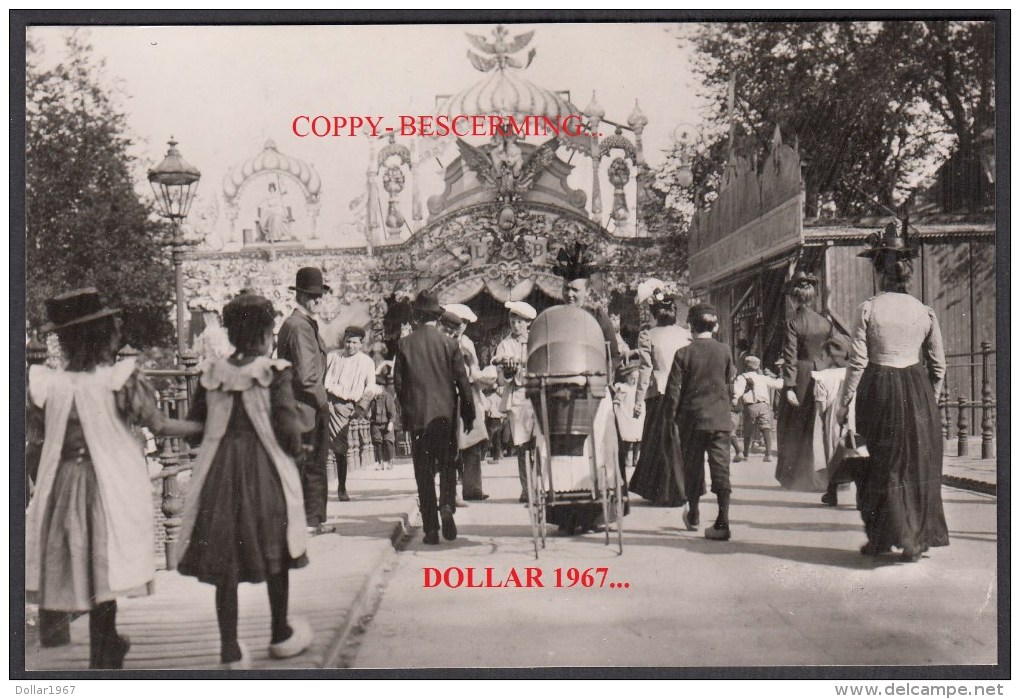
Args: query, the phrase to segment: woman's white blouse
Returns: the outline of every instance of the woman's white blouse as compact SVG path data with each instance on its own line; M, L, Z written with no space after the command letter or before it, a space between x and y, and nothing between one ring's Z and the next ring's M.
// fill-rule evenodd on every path
M843 400L844 405L853 397L863 372L869 363L896 368L905 368L925 360L936 396L940 395L946 370L946 362L942 336L934 311L909 294L889 292L883 292L862 303L857 309L852 336L852 345L846 391Z

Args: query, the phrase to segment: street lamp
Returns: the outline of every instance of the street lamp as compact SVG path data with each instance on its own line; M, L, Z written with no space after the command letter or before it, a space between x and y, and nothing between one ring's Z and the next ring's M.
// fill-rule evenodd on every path
M194 199L200 177L200 171L185 161L176 147L177 143L172 136L168 142L169 149L163 161L156 167L148 171L148 179L158 203L161 215L171 220L173 231L172 261L175 269L175 288L178 356L183 356L187 349L185 334L185 309L182 266L184 252L186 248L181 229L182 222L187 216Z

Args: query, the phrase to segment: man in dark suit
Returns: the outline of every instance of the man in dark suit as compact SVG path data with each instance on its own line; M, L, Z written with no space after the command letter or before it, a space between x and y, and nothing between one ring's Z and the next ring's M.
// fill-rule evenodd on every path
M704 462L707 453L711 478L711 490L717 495L719 510L715 525L705 530L706 539L729 540L728 514L731 488L729 477L731 416L730 387L736 377L736 368L729 348L711 337L719 325L718 311L710 304L696 304L690 308L688 319L693 337L691 343L676 352L667 382L662 409L670 416L675 416L682 457L682 471L676 478L684 487L683 497L689 501L683 513L683 520L688 530L695 531L700 523L699 500L705 490Z
M457 451L456 418L458 406L465 430L471 432L476 414L471 389L459 347L455 341L435 327L435 322L443 312L434 293L422 291L413 304L417 325L412 333L399 341L394 368L394 386L401 409L403 427L411 433L413 462L424 532L424 544L439 544L439 520L441 516L443 537L448 540L456 539L457 531L453 517L456 507L456 479L455 460ZM440 479L440 495L438 513L434 477L438 471Z
M317 312L323 295L332 289L323 283L322 271L316 268L306 267L297 272L295 285L288 288L296 292L297 307L281 326L277 341L277 356L290 362L294 368L294 393L306 430L302 437L306 449L300 460L299 468L301 475L307 526L310 534L320 534L334 532L336 527L326 524L327 483L326 466L329 440L328 427L329 423L326 391L324 385L327 352L318 330Z

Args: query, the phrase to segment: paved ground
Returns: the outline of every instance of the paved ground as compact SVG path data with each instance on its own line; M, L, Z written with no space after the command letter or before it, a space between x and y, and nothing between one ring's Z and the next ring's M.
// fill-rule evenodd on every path
M953 545L931 551L919 564L901 564L895 556L880 560L862 557L857 550L864 541L859 515L849 503L834 509L820 506L817 495L779 490L772 478L772 466L756 458L733 467L732 542L708 542L701 533L681 531L680 510L646 507L638 498L626 523L626 543L622 557L597 534L569 538L551 537L538 562L534 560L526 510L516 502L516 474L512 463L486 468L486 489L494 498L457 515L460 535L455 542L427 548L416 535L388 578L381 602L352 663L359 668L432 667L651 666L898 665L995 664L997 652L995 497L949 488L943 490ZM497 580L530 566L540 568L544 587L485 589L425 587L425 568L475 568L481 578L488 566ZM627 582L629 588L555 588L555 569L608 567L607 582ZM714 500L708 498L702 511L705 518L715 516ZM853 492L841 493L844 502L853 503Z
M310 540L310 566L292 574L292 613L308 617L316 630L316 643L308 653L286 662L268 659L269 612L263 585L242 585L240 632L253 654L256 669L337 667L674 666L845 664L957 664L996 662L995 497L947 487L943 490L953 545L933 551L918 565L871 561L855 553L863 538L858 513L848 504L835 509L818 507L816 494L789 493L774 486L770 466L755 460L734 467L733 542L717 543L680 529L679 510L645 507L638 498L626 525L624 556L597 534L565 539L553 536L536 564L526 510L517 503L516 462L508 458L498 465L484 465L486 489L494 498L457 512L461 536L452 544L424 548L417 529L403 553L395 553L393 543L417 517L410 462L398 462L392 472L357 471L348 478L353 502L328 504L330 515L343 532ZM164 570L157 574L157 595L120 601L119 628L133 638L125 669L218 669L218 643L212 587ZM497 578L511 568L541 567L546 587L533 589L423 589L423 567L493 567ZM72 646L56 649L28 648L27 669L84 669L87 665L87 618L72 623ZM608 567L607 582L630 582L629 589L553 588L556 568ZM994 484L994 461L947 459L946 472ZM714 515L714 501L707 499L702 516ZM853 491L840 495L850 504Z

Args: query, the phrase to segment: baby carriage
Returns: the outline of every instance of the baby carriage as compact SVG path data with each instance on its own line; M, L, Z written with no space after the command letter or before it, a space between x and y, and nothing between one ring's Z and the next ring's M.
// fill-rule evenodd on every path
M584 309L568 306L555 306L541 313L531 325L528 344L527 394L533 404L537 420L535 448L528 465L528 503L536 557L545 544L546 522L560 524L561 529L573 533L579 521L604 524L606 544L610 544L610 531L614 522L618 549L622 553L623 486L618 467L618 440L609 382L611 376L609 346L596 319Z

